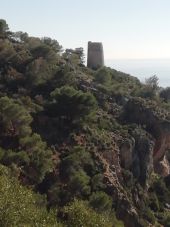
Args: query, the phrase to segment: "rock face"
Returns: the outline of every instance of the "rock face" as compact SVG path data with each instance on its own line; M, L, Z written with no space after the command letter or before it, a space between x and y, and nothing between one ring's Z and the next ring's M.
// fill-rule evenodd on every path
M94 42L89 41L88 44L88 50L87 67L88 67L95 70L99 68L104 66L104 60L103 47L102 43Z
M135 142L135 140L130 139L126 139L121 143L120 148L120 152L121 166L126 169L128 170L132 167L133 157L133 153Z
M146 137L141 137L136 141L134 151L133 158L134 158L132 166L132 170L133 174L139 181L142 185L146 185L146 183L150 176L153 170L153 151L154 143L151 141Z
M156 171L159 175L160 174L165 177L166 176L169 174L170 174L170 166L166 156L168 151L170 148L170 123L168 122L161 124L161 129L159 138L156 141L156 143L154 149L154 163L155 173Z
M153 154L153 159L154 171L159 174L163 176L167 176L170 172L170 166L166 156L167 153L170 148L170 118L169 113L162 110L153 104L150 103L139 98L133 98L127 103L124 117L127 122L129 122L139 124L145 126L146 131L152 135L154 141ZM142 146L137 146L140 147Z
M131 170L136 179L144 186L145 186L153 170L153 154L154 142L147 138L147 136L141 136L137 138L125 139L122 143L120 147L120 154L121 166L127 170Z
M122 186L120 182L120 168L119 164L115 162L114 157L118 162L119 158L118 157L116 158L116 154L117 156L119 152L116 148L116 150L112 150L108 156L105 152L104 154L95 153L96 159L97 160L103 165L104 178L104 182L106 186L108 193L112 196L113 200L116 205L115 205L117 216L123 220L126 227L142 227L139 222L138 215L137 211L131 199L129 198L127 193ZM113 156L112 158L110 157Z

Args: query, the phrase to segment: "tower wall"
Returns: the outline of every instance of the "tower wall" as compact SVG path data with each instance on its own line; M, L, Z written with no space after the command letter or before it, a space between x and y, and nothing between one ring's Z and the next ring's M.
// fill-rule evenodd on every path
M88 44L88 51L87 66L92 69L97 69L104 66L104 60L103 47L102 43L97 42L93 42L89 41Z

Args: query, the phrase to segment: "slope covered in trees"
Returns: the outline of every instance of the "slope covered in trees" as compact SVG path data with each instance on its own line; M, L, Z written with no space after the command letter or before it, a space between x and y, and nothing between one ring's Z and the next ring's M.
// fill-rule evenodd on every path
M160 88L156 76L149 78L144 85L136 78L126 74L107 67L100 68L96 72L84 66L84 56L82 48L68 49L64 51L58 42L48 37L39 38L30 36L23 32L11 32L5 20L0 20L0 155L0 182L1 186L0 193L0 203L3 211L0 216L0 226L72 226L76 227L83 226L91 227L125 226L129 227L148 226L170 226L170 186L169 182L170 166L170 97L169 88Z

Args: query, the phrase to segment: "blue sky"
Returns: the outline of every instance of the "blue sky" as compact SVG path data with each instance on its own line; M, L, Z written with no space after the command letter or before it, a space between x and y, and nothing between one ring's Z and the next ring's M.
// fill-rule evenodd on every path
M73 48L82 46L86 50L88 41L99 41L103 42L105 53L105 59L111 59L118 58L122 59L129 58L170 58L170 0L0 0L0 17L6 20L9 26L12 31L25 31L29 33L29 35L41 37L44 36L48 36L58 40L61 45L65 48Z

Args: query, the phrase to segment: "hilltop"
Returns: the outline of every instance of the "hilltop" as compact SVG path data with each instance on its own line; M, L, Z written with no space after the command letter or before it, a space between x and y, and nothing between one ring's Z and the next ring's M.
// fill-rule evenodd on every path
M85 226L90 227L99 226L103 227L114 226L140 227L147 226L170 226L170 92L170 88L160 89L157 77L147 78L145 85L135 77L108 67L103 67L96 70L91 70L84 65L84 54L82 48L68 49L64 51L58 41L47 37L39 38L30 36L24 32L11 32L5 20L0 20L0 124L1 128L0 137L0 184L4 186L0 190L0 203L3 211L0 215L0 226L21 226L25 225L34 226Z

